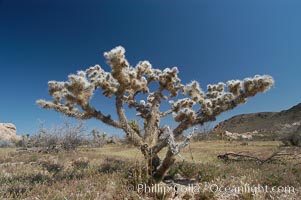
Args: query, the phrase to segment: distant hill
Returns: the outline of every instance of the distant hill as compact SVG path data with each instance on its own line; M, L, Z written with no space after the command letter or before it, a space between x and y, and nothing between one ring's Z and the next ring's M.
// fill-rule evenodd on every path
M238 115L219 123L214 130L223 131L229 131L235 133L240 133L253 132L255 131L261 134L275 134L276 136L280 136L289 133L295 132L301 125L301 103L289 109L278 112L263 112L247 114Z

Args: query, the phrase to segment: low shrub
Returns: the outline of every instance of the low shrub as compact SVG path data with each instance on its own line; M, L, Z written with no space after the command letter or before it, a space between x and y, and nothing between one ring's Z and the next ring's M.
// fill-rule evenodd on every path
M290 134L282 139L282 142L287 146L297 146L301 147L301 126L299 126L295 132Z
M14 143L8 140L0 140L0 148L10 147L14 147L16 145Z
M109 157L107 158L106 158L104 162L100 165L100 167L98 171L101 173L111 173L123 170L124 168L125 170L126 163L125 161L117 158Z
M290 134L282 139L282 142L287 146L297 146L301 147L301 132L297 132Z
M58 160L42 160L38 162L40 163L39 164L50 173L56 174L62 170L63 170L64 166L61 164L56 161Z
M72 166L76 169L84 169L88 168L89 162L88 158L79 158L77 159L72 162Z
M26 147L36 147L40 148L45 152L59 152L60 150L71 151L75 150L78 146L82 145L84 141L83 138L85 130L85 125L81 122L77 124L72 124L68 122L64 122L64 125L54 127L51 129L47 129L42 125L41 124L37 135L33 135L29 137L27 144L26 142Z

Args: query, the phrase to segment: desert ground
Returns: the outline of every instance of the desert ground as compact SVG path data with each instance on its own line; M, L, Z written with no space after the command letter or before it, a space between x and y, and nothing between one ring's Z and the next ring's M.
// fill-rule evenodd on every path
M135 147L113 144L98 148L79 147L76 151L68 152L64 151L53 153L44 153L13 148L0 148L0 199L133 199L300 199L301 173L301 149L297 147L283 147L280 141L255 141L251 142L227 141L198 141L190 144L177 158L177 162L170 170L168 174L171 180L160 183L162 187L171 187L171 184L186 187L186 190L154 191L142 187L146 179L144 171L145 167L140 151ZM276 156L266 162L261 163L253 159L223 160L216 157L227 152L248 155L264 160L277 152L281 156ZM232 188L246 188L246 186L250 188L260 186L267 188L267 191L255 190L235 192ZM191 181L191 183L180 183L180 180L185 181ZM187 189L189 187L195 187L195 190Z

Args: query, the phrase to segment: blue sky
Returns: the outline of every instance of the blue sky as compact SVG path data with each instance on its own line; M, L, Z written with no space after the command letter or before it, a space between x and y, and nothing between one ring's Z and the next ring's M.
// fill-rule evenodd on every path
M0 86L0 122L10 122L16 124L19 134L28 133L35 133L40 120L44 121L49 126L60 123L63 116L53 111L42 110L34 102L40 98L49 99L47 81L52 80L66 80L68 74L99 64L108 70L102 53L120 44L126 48L128 61L134 66L139 60L149 60L154 67L161 68L178 66L183 83L187 83L193 80L198 80L204 89L207 84L232 79L240 79L257 74L270 74L275 78L276 84L274 88L268 92L249 99L248 103L220 116L217 121L225 119L236 114L265 111L277 111L288 108L301 102L300 84L301 62L301 1L257 0L248 1L244 0L171 0L162 1L156 0L87 0L83 1L73 0L0 0L0 67L1 71ZM105 113L112 113L112 101L103 98L98 93L93 100L93 104ZM89 120L87 124L89 128L97 128L112 134L117 132L94 120Z

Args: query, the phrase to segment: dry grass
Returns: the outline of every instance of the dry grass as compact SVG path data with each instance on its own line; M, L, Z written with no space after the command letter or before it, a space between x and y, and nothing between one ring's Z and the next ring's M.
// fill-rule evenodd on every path
M138 149L132 147L128 148L116 145L107 145L102 148L81 148L76 152L62 152L55 154L27 153L17 153L15 149L11 148L6 148L0 149L0 199L77 199L162 199L175 198L170 194L163 195L159 193L145 194L128 191L126 185L131 184L143 183L143 160ZM279 142L248 142L248 145L242 145L238 142L210 141L208 142L195 142L190 145L193 154L194 162L192 162L190 151L188 147L181 154L186 160L184 163L180 157L177 157L178 162L172 170L184 177L195 178L199 179L199 185L203 186L207 183L212 183L224 186L236 186L245 183L252 185L285 186L289 185L299 189L301 185L301 168L300 161L292 160L285 160L281 162L269 163L260 166L253 162L240 162L226 163L217 159L217 154L228 152L246 152L263 157L267 156L276 150L280 144ZM187 199L232 199L298 199L298 194L264 194L260 194L244 193L239 195L223 194L215 194L207 190L194 194L187 194L180 197ZM287 151L296 152L301 152L300 148L291 148Z

